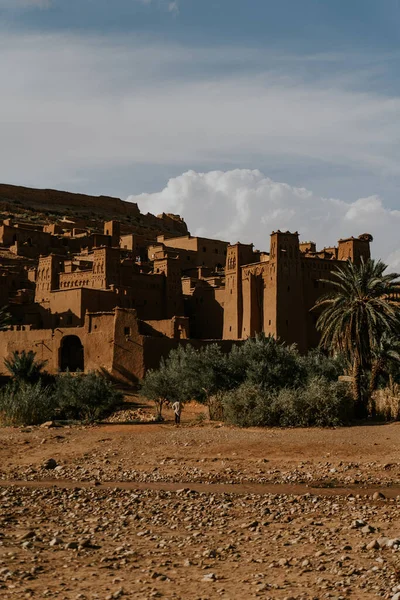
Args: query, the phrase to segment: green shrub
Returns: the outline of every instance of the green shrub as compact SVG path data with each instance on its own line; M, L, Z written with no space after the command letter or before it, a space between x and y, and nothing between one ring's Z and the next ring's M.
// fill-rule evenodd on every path
M237 388L224 394L222 401L224 420L234 425L242 427L265 426L270 424L270 419L267 414L271 405L272 397L271 393L266 392L260 386L245 382Z
M271 389L279 389L285 387L298 387L307 379L307 373L300 356L295 346L288 346L265 334L260 334L253 338L249 338L244 344L233 347L229 355L229 363L232 380L236 380L236 385L246 382L261 387L266 390Z
M278 390L265 390L260 386L246 383L225 395L223 400L225 420L233 424L244 427L255 426L312 427L324 427L344 425L350 423L354 415L354 404L347 385L337 382L331 382L322 377L311 379L306 386L295 389L285 388Z
M3 425L37 425L52 419L55 415L57 408L57 403L51 388L44 386L40 381L33 384L25 382L12 382L5 386L0 392L0 423Z
M308 380L315 377L323 377L330 381L337 381L339 376L344 374L348 366L344 356L339 354L333 357L329 357L321 349L314 349L309 351L307 355L300 357L300 362L306 372Z
M349 424L354 417L354 404L348 384L337 382L331 382L321 377L317 377L310 380L306 386L297 390L282 389L272 401L271 412L274 424L289 427L322 427L339 426Z
M55 393L62 416L72 419L81 420L87 422L93 422L103 417L123 401L123 394L114 388L113 384L97 373L91 372L87 374L72 375L68 373L57 378Z

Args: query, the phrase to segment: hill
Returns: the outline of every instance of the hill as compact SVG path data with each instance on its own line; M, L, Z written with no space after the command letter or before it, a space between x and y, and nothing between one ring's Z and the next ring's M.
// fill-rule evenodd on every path
M119 220L131 231L148 234L167 233L171 235L184 235L188 233L186 223L179 215L164 214L157 216L141 213L136 203L127 202L117 198L106 196L94 196L49 189L38 189L6 184L0 184L0 209L3 217L9 214L38 222L51 222L63 216L73 217L82 220L95 227L105 220Z

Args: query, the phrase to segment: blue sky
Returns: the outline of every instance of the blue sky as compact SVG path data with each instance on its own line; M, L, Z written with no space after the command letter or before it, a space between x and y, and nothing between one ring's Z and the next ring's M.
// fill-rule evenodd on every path
M270 233L260 229L259 222L283 228L285 221L311 235L297 189L307 189L313 199L317 231L320 240L358 231L360 211L362 224L375 230L377 252L400 266L395 237L386 235L387 222L397 222L400 205L400 81L398 77L400 57L400 0L151 0L0 0L0 77L4 86L0 99L0 180L12 183L126 197L139 198L146 210L182 210L192 231L252 238L261 246ZM234 228L211 227L222 206L228 210L220 188L236 198L239 172L245 188L229 206ZM324 218L327 198L347 208L331 231ZM198 212L199 197L194 188L216 199L203 214ZM267 178L281 185L282 210L278 211ZM220 176L206 179L182 174L215 172ZM360 199L377 198L382 207L377 218L377 203L367 201L361 208ZM256 184L265 197L252 196ZM256 169L263 177L248 176Z

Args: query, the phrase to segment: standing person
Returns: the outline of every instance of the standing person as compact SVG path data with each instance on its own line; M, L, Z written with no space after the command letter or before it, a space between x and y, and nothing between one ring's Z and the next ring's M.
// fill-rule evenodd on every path
M180 422L182 407L181 402L177 401L172 405L172 409L174 410L175 416L175 424L180 424Z

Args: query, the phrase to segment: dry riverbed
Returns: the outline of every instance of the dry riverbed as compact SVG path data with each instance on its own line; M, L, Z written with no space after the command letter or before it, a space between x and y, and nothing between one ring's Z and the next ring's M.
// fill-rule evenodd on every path
M400 598L400 424L325 430L242 430L214 424L195 424L194 413L186 412L186 422L176 429L171 423L130 425L110 424L95 427L29 428L0 429L0 597L5 599L28 598L93 599L119 598L224 599L270 598L276 599Z

